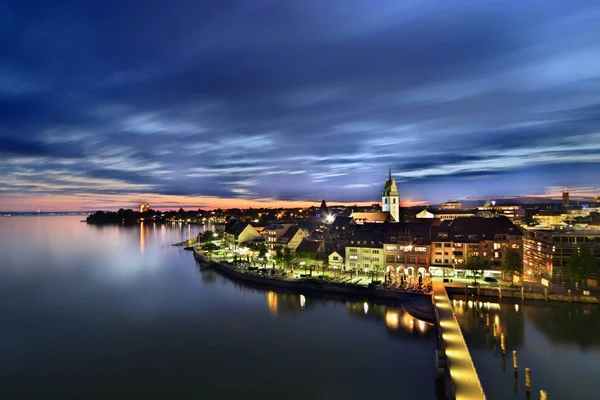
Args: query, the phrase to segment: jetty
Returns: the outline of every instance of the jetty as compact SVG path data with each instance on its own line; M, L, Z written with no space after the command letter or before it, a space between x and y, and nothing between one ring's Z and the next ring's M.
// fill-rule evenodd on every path
M473 362L459 325L453 310L445 287L441 279L435 279L433 282L433 288L434 292L433 299L436 323L446 357L448 371L454 387L454 398L458 400L474 400L486 398L483 389Z

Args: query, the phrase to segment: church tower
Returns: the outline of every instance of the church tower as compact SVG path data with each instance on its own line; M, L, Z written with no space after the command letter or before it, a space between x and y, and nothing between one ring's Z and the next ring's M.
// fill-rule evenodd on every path
M391 167L389 173L389 177L385 184L382 195L382 212L389 212L390 215L395 222L400 222L400 212L399 195L395 179L392 178Z

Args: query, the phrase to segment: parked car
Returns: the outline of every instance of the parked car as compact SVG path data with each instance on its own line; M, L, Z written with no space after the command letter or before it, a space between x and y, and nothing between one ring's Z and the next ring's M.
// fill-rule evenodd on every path
M485 282L496 283L499 281L496 278L492 277L485 277L484 280Z

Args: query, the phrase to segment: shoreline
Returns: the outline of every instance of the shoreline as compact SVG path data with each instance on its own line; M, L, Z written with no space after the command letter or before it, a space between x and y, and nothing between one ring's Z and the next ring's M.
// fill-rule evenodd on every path
M500 301L505 300L518 300L525 303L534 304L553 302L585 304L600 304L600 299L594 295L586 295L574 294L570 295L550 292L546 293L523 291L516 289L502 289L501 293L495 288L481 288L477 289L472 287L468 288L462 288L454 286L446 286L446 291L450 297L457 295L468 296L474 296L478 298L495 299Z
M346 299L359 300L370 299L401 303L407 312L416 318L430 323L435 324L434 308L432 301L432 294L386 290L338 283L322 282L312 279L301 280L279 279L245 272L228 265L207 259L194 250L194 258L203 267L212 269L231 279L253 285L265 289L279 289L300 294L312 293L336 296Z

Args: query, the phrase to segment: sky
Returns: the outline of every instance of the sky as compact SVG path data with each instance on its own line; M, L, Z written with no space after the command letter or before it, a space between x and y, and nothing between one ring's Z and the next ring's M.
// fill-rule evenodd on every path
M113 209L148 202L155 208L188 207L199 208L300 205L319 203L358 203L379 201L384 182L391 167L404 204L431 204L474 196L498 196L560 193L565 186L573 193L600 194L600 3L596 0L463 1L367 0L246 0L10 1L0 2L0 211Z

